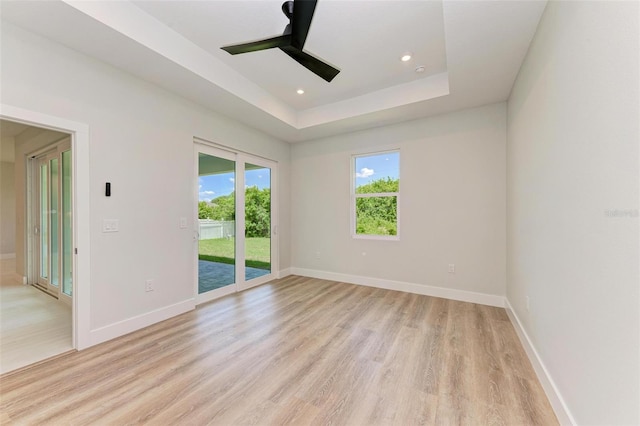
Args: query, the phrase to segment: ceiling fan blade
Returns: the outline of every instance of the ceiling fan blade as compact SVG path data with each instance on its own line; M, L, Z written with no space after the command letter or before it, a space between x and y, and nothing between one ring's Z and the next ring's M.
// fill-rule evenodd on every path
M326 81L331 82L340 71L332 66L313 56L291 46L280 47L280 49L300 64Z
M233 55L269 49L278 47L282 48L291 45L291 35L283 35L281 36L235 45L220 47L224 50Z
M293 15L291 20L292 28L292 45L298 49L302 50L306 41L317 2L317 0L294 0L293 9Z

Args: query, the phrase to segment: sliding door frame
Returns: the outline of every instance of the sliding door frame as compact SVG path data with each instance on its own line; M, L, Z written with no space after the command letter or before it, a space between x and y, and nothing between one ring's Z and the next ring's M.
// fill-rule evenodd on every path
M192 203L194 210L193 214L194 232L194 263L195 277L194 290L196 305L260 285L277 278L279 269L278 246L278 226L277 222L278 214L277 173L278 162L196 138L194 138L194 199ZM198 251L199 233L198 229L199 175L199 153L215 156L230 160L235 162L235 262L235 283L203 294L198 294ZM270 208L271 219L270 234L270 252L271 270L268 274L246 281L245 271L245 167L248 163L270 169L270 193L271 197Z
M63 204L65 195L63 191L63 153L68 152L72 155L71 136L65 137L27 155L26 206L27 215L26 222L27 229L26 240L26 265L27 283L37 285L48 293L69 305L72 305L72 297L64 293L64 239ZM54 225L49 214L54 210L58 211L55 226L59 234L56 246L58 253L58 285L52 282L53 242L51 237ZM47 230L47 277L42 277L42 232L42 214L44 210L48 212L46 216ZM42 165L47 167L47 183L46 194L42 194ZM52 181L51 160L58 160L58 175L56 182ZM56 205L52 205L51 194L54 184L58 195ZM73 208L71 214L71 229L73 227ZM42 201L46 201L47 206L42 207ZM71 261L73 265L73 255L70 251ZM70 232L73 240L73 228ZM72 194L65 194L73 199ZM73 269L70 274L73 278Z

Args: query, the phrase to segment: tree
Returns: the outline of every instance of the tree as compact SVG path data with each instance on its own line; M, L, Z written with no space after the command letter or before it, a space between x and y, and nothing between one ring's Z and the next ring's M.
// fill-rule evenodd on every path
M271 211L270 200L271 202L270 188L264 188L261 190L256 186L246 187L245 194L245 237L270 237L270 227Z
M375 193L391 193L399 191L399 179L394 179L387 177L372 181L364 185L362 185L356 188L356 194Z
M224 221L231 221L235 220L235 192L228 195L222 196L216 198L211 201L212 209L212 214L211 219L215 220Z
M212 207L208 202L204 201L200 201L198 204L198 218L201 219L211 219L213 215Z
M379 235L397 235L397 196L373 196L371 197L362 197L356 198L356 233L360 234ZM386 177L371 182L356 188L356 194L391 193L398 192L399 186L399 179L393 179Z
M271 207L270 205L271 199L270 188L258 189L258 186L246 187L245 194L245 237L270 237L270 232ZM209 219L223 221L231 221L235 220L235 191L230 194L215 198L209 203L202 201L199 202L199 219Z

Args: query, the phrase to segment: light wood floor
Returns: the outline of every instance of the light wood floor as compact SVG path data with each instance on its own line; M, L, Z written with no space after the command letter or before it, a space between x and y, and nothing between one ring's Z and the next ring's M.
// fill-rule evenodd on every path
M421 424L516 425L551 425L558 424L504 310L461 302L300 277L290 277L215 301L198 309L115 340L0 378L0 420L26 424L127 424L188 425L273 424L416 425Z
M25 286L17 282L14 277L15 265L15 260L0 260L0 374L20 368L68 351L72 349L72 315L70 307L50 296L30 286Z

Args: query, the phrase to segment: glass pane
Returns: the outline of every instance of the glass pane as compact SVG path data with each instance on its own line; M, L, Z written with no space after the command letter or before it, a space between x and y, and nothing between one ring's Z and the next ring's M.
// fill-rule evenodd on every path
M50 160L50 213L49 217L50 241L50 261L51 259L50 269L51 273L50 278L50 284L57 286L59 285L59 262L60 258L59 253L59 242L58 209L58 159L57 158Z
M72 162L71 151L65 151L62 155L62 269L62 290L64 294L72 296L72 243L72 177Z
M198 259L199 263L198 290L199 294L236 283L235 282L235 162L225 159L205 154L199 152L199 199L198 203L199 221L199 244Z
M245 281L271 273L271 169L247 163L245 167Z
M388 152L379 154L355 157L355 181L356 193L374 193L395 192L399 192L399 152Z
M40 236L40 277L44 279L48 278L48 228L48 184L47 186L48 178L48 168L47 164L42 164L40 167L40 193L39 206L40 212L39 216Z
M356 198L356 234L371 235L397 235L397 196L374 196L372 197L360 197Z
M362 235L396 236L398 227L397 200L400 185L399 172L399 151L369 155L357 156L354 160L355 171L354 184L356 196L355 201L355 234ZM384 196L358 196L362 194L389 194Z

